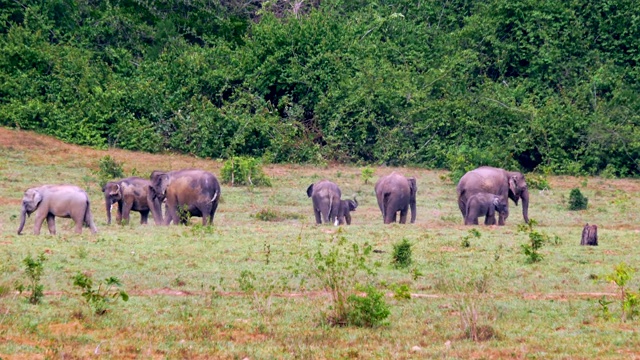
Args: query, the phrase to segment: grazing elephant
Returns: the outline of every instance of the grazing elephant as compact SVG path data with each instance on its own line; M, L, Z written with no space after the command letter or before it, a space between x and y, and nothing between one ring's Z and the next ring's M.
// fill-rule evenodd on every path
M457 186L458 204L464 219L466 219L467 202L470 197L478 193L489 193L499 195L506 199L510 198L517 206L519 199L522 199L522 212L525 223L529 222L528 214L529 200L529 194L527 185L523 174L519 172L511 172L500 168L490 167L479 167L477 169L467 172L460 180ZM504 214L500 213L499 218L498 225L504 225L508 215L508 211Z
M317 224L337 222L338 210L339 212L341 197L341 191L336 184L328 180L322 180L314 184L311 184L307 189L307 194L312 200L314 212Z
M353 200L340 200L340 205L338 211L337 217L333 225L341 225L345 224L350 225L351 223L351 217L350 212L356 210L358 203L355 195Z
M171 222L175 224L186 224L191 216L202 216L202 224L207 226L207 216L209 224L213 224L213 220L221 195L221 187L216 177L209 172L196 169L185 169L169 172L155 171L151 174L148 199L152 205L151 210L155 221L168 226ZM166 201L166 219L162 219L161 205L162 201Z
M378 204L382 213L384 224L388 224L396 221L396 213L400 210L400 216L399 223L405 224L409 207L411 208L411 223L415 223L416 215L416 202L417 186L416 179L412 177L406 177L398 173L394 172L379 179L375 185L374 189L376 194Z
M506 199L501 196L488 193L479 193L470 197L467 201L466 210L465 225L478 225L478 217L485 216L485 225L495 225L496 222L495 217L495 211L497 211L505 217L508 217L508 203Z
M107 183L102 189L104 194L107 214L107 223L111 225L111 207L114 203L118 203L116 221L119 225L123 221L128 224L130 217L129 215L132 210L140 213L141 217L141 224L147 224L148 215L150 211L150 206L148 200L148 192L150 181L139 177L131 177ZM156 223L157 226L162 223L161 218Z
M95 234L97 230L92 217L89 199L85 191L77 186L69 185L46 185L38 187L30 188L25 191L22 202L20 225L17 231L18 235L21 234L25 224L26 217L36 211L34 234L38 236L43 222L46 218L50 234L56 235L55 221L55 217L72 218L75 222L75 233L81 233L83 224L89 226L91 232Z

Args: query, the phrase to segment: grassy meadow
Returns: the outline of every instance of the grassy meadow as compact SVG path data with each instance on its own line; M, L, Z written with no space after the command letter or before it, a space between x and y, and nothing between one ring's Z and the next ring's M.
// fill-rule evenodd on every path
M265 188L232 187L223 183L221 202L212 227L202 227L197 217L187 226L140 226L138 213L132 212L130 225L107 225L103 197L97 182L98 161L107 154L124 164L125 173L146 177L154 169L202 168L219 176L221 162L180 155L154 155L116 150L104 151L69 145L35 133L0 128L0 359L165 358L206 359L372 359L440 358L449 359L557 358L612 359L640 358L639 317L622 320L618 286L604 279L622 261L636 269L640 259L637 244L640 234L640 180L549 176L550 190L532 190L529 216L538 222L534 229L550 237L540 250L543 260L530 265L520 245L528 243L528 235L517 230L522 221L521 208L511 203L506 227L465 227L457 206L454 184L447 178L447 172L410 168L375 167L373 177L365 184L361 167L336 165L321 166L269 165L263 167L274 186ZM370 328L329 325L326 320L332 299L310 269L315 265L308 255L339 247L342 240L378 250L367 257L376 274L356 273L352 280L371 284L384 293L391 312L386 325ZM26 188L46 183L72 183L87 189L98 234L92 236L86 227L81 235L74 234L71 219L56 219L58 235L50 236L44 224L41 236L33 236L33 216L27 220L23 236L16 235L22 194ZM372 189L377 178L394 170L418 178L418 213L415 225L384 225ZM306 186L325 177L339 184L345 198L357 193L359 205L350 227L316 226ZM110 302L104 315L96 315L71 278L79 272L93 278L95 287L105 278L117 276L130 299ZM28 303L29 290L18 294L16 284L28 282L23 258L45 254L42 279L44 296L38 305ZM403 270L392 266L393 245L404 239L412 244L412 264ZM590 201L587 211L567 211L569 191L577 186ZM579 247L584 223L598 224L599 247ZM634 273L626 285L630 291L639 291L640 273ZM410 290L410 300L396 296L401 285ZM482 329L478 342L471 339L470 329ZM273 214L276 221L264 221L256 214ZM605 296L608 301L609 320L600 301Z

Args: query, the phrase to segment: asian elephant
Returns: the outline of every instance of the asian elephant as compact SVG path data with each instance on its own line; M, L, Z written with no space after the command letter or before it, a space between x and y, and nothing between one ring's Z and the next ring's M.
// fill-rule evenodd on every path
M88 225L91 231L94 235L97 231L91 212L89 199L85 191L77 186L69 185L42 185L44 186L30 188L25 191L22 202L22 206L19 229L16 231L20 236L25 224L26 217L36 211L35 221L34 234L38 236L43 222L46 218L50 234L56 235L55 221L55 217L72 218L75 223L75 233L81 233L83 224Z
M528 214L529 200L529 194L527 184L522 173L509 171L499 168L483 166L468 172L461 178L457 186L458 204L464 219L466 219L467 202L470 197L478 193L489 193L499 195L506 199L509 198L517 205L519 200L522 199L522 212L525 223L529 222ZM504 213L499 213L498 225L504 225L508 214L508 210Z
M185 169L170 172L156 171L151 173L148 199L151 203L151 210L155 221L167 225L171 223L178 224L186 224L191 216L202 216L202 224L207 226L207 217L209 224L213 224L213 220L221 195L221 187L216 177L209 172L196 169ZM162 220L161 203L166 200L166 217Z
M341 225L345 224L350 225L351 223L351 217L350 212L355 211L358 205L357 199L355 195L353 200L340 200L340 203L336 220L335 219L334 225Z
M128 224L130 217L130 211L140 212L141 218L140 224L147 224L148 215L151 207L148 201L149 186L151 183L149 180L137 177L130 177L123 179L107 183L102 189L105 197L105 201L107 216L107 223L111 225L111 207L114 203L118 203L116 221L119 225L123 221ZM157 226L163 222L161 218L155 222Z
M400 216L399 223L405 224L409 208L411 208L411 223L415 223L416 217L416 203L417 185L415 177L406 177L399 173L393 172L392 173L379 179L376 183L374 188L376 195L379 207L382 213L384 224L388 224L396 221L396 213L400 210Z
M487 193L479 193L472 196L467 200L466 209L466 216L464 221L465 225L478 225L478 217L485 217L484 225L495 225L496 221L495 216L496 211L504 216L504 218L508 217L508 200L498 195Z
M341 191L336 184L328 180L322 180L314 184L311 184L307 189L307 194L312 200L313 208L317 224L326 223L336 223L341 199Z

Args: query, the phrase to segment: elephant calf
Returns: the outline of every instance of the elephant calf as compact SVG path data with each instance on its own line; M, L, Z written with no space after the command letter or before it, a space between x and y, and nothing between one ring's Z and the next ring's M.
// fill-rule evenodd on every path
M111 224L111 207L114 203L118 203L116 221L119 225L122 222L129 223L130 215L130 211L135 211L140 213L141 217L141 224L147 224L148 216L150 209L150 205L148 201L148 189L151 181L138 177L131 177L120 180L109 182L102 189L105 197L105 201L107 216L107 224ZM156 221L156 225L160 225L160 221Z
M349 225L351 224L351 217L350 212L356 210L358 203L355 195L353 200L340 200L340 204L335 222L334 223L335 226L346 224Z
M495 225L496 221L495 216L495 211L498 211L501 217L505 219L508 217L508 207L507 200L503 197L498 195L487 193L479 193L470 197L467 201L467 205L465 213L465 225L478 225L478 218L484 216L485 218L485 225Z
M56 235L55 221L55 217L72 218L75 223L75 233L81 233L83 223L90 227L91 232L95 234L97 231L91 212L89 199L85 191L77 186L69 185L46 185L38 187L30 188L25 191L22 202L22 207L19 230L16 233L21 234L25 224L26 217L36 211L34 234L38 236L43 222L46 218L50 234Z

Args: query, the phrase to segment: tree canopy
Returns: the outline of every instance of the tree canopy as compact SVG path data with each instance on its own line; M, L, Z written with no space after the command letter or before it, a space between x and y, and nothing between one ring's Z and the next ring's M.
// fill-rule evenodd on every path
M640 2L628 0L423 0L419 1L271 0L0 0L0 125L39 131L72 143L155 152L170 150L214 158L253 156L274 162L313 162L332 161L463 169L490 165L563 174L605 174L611 176L636 176L640 174L640 67Z

